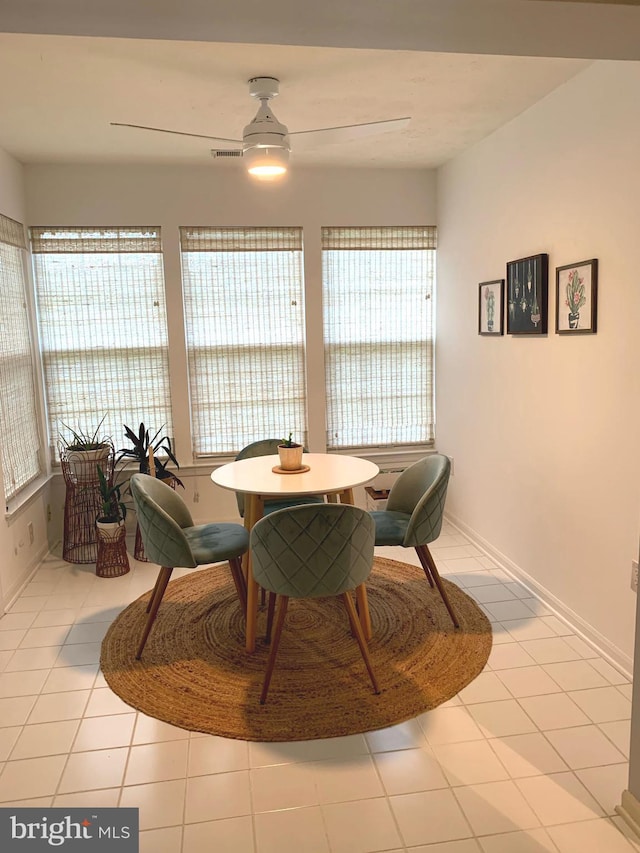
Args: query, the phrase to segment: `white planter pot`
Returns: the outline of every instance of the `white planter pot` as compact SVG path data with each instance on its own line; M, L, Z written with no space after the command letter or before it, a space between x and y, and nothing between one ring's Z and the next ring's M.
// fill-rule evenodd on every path
M293 447L288 447L280 445L278 447L278 452L280 460L280 467L284 470L290 470L288 471L299 470L302 466L302 459L303 449L302 445L297 445Z
M121 520L117 522L105 522L97 520L96 525L98 536L101 539L106 542L112 542L118 540L121 535L122 535L120 531L124 528L125 522Z
M65 458L69 465L70 471L75 480L80 483L98 483L98 478L97 468L100 466L106 474L107 464L111 450L110 445L105 445L101 447L93 450L65 450Z

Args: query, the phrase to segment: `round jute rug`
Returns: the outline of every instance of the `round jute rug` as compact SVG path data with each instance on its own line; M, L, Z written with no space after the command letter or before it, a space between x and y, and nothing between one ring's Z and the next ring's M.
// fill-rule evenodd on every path
M373 630L370 652L382 693L374 694L341 599L291 600L267 702L261 707L259 697L269 649L261 639L253 656L244 651L244 620L226 565L195 571L169 584L141 660L135 661L135 651L144 623L149 593L132 603L114 621L102 643L101 667L110 688L128 704L148 715L189 730L254 741L292 741L341 736L383 728L412 718L450 699L482 671L492 646L491 625L476 603L451 582L444 581L462 628L456 632L438 592L430 587L421 568L377 557L367 587ZM259 614L258 637L264 636L265 613Z

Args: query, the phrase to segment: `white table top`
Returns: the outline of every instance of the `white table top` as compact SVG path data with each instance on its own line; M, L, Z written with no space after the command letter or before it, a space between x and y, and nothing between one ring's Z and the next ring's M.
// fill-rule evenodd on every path
M303 453L302 463L309 466L310 470L302 473L278 474L273 472L272 468L279 465L279 455L260 456L237 461L222 466L211 473L212 481L223 488L248 494L277 495L286 495L327 494L344 490L369 482L380 472L376 464L361 458L336 454L312 453Z

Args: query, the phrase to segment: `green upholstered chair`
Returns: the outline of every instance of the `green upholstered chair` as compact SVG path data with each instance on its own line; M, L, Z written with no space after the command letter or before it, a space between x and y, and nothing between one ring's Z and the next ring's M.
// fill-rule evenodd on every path
M189 509L180 496L162 481L145 474L137 473L131 476L130 487L136 509L146 557L161 566L147 609L148 617L135 658L140 658L174 567L194 568L207 564L228 561L242 610L246 613L246 583L241 564L241 556L248 551L249 541L248 533L242 525L231 523L194 525Z
M372 569L374 546L374 525L369 513L350 505L318 504L292 507L274 512L257 522L251 532L251 553L253 574L258 584L270 592L270 615L277 595L278 611L260 702L264 704L270 684L288 604L290 598L316 598L340 595L375 691L379 691L369 656L365 637L349 592L366 581ZM270 624L266 634L270 640Z
M432 454L413 464L400 475L390 491L386 510L370 512L375 524L375 545L380 546L391 546L414 547L430 585L436 585L455 627L459 629L459 623L452 607L432 556L427 544L437 539L441 531L445 501L450 471L450 462L447 456L440 454Z
M239 460L260 456L278 455L278 446L282 439L265 439L253 442L242 449L234 459ZM264 502L264 515L295 505L315 504L324 502L324 497L317 495L302 496L276 499ZM244 517L245 502L243 493L236 492L236 499L240 516Z

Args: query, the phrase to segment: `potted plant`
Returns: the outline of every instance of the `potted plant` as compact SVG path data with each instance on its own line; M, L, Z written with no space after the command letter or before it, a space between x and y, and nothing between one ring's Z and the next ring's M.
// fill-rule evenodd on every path
M292 434L290 431L288 439L283 438L278 446L278 452L280 460L280 466L283 471L295 471L303 468L302 461L303 446L297 443L292 440Z
M72 474L78 482L96 482L96 468L100 465L106 467L106 462L112 450L111 442L105 437L99 434L107 414L105 414L94 431L85 431L80 428L74 430L62 421L62 426L71 433L71 438L60 432L61 455L69 465Z
M98 487L101 504L100 514L96 519L96 529L98 540L96 564L96 576L106 578L117 577L128 573L130 569L126 546L126 532L125 521L127 513L127 508L121 498L121 486L116 483L112 484L102 468L98 466Z
M124 424L125 435L130 441L132 446L118 450L117 462L123 459L132 459L137 462L141 473L149 473L149 450L152 449L154 462L155 476L159 479L165 480L173 478L177 484L183 486L182 481L171 471L167 467L170 460L179 468L179 464L173 452L170 437L160 435L164 425L151 437L149 430L142 421L136 432ZM164 456L157 456L160 451Z
M102 538L113 539L116 535L118 529L124 525L127 512L127 508L121 497L121 485L110 483L102 468L97 466L99 490L101 501L101 513L96 520L97 531Z
M172 461L178 469L179 464L173 452L171 441L168 436L161 435L164 424L153 436L142 421L136 431L124 424L125 436L130 440L131 446L118 450L116 462L129 459L135 460L141 473L149 474L149 453L151 449L154 466L154 476L174 488L178 485L184 487L183 483L167 466ZM140 529L137 524L134 549L134 557L141 561L146 561ZM164 455L158 456L158 451Z

